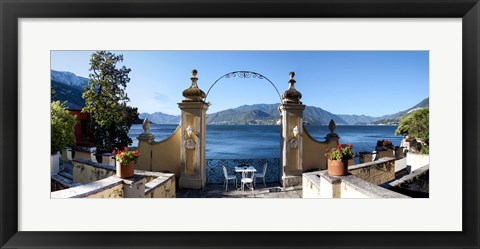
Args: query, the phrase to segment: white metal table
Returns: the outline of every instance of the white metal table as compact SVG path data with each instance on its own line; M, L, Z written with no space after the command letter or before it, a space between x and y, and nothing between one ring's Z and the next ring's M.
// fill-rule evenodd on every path
M252 166L236 166L235 168L235 172L237 173L241 173L242 175L242 179L248 178L247 177L248 173L256 174L256 169Z

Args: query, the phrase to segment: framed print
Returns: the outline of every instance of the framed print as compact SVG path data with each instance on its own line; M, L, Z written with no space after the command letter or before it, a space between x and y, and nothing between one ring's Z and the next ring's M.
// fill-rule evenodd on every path
M100 248L104 247L125 248L261 248L265 247L320 248L372 248L376 247L415 248L478 248L478 117L479 1L418 0L405 2L383 0L375 1L203 1L39 1L1 1L1 54L0 171L1 205L0 248ZM417 135L414 149L428 153L432 171L410 178L427 183L427 191L392 192L385 184L394 184L392 178L380 181L363 167L342 165L351 172L346 176L333 171L327 159L339 159L331 152L337 149L353 160L352 146L341 146L338 139L350 139L345 127L359 122L356 117L344 115L329 124L328 120L314 124L323 117L310 109L301 114L305 104L332 103L329 108L339 108L345 101L359 95L355 108L371 99L379 109L388 103L405 101L415 95L419 105L406 109L405 113L419 113L431 104L426 139ZM72 123L79 123L76 140L86 138L74 150L74 155L90 157L90 162L74 159L71 166L72 183L57 178L45 181L56 167L47 168L48 140L60 143L49 152L62 150L66 144L49 126L49 119L64 112L54 113L47 103L74 90L61 84L70 69L81 61L74 58L84 58L81 67L88 67L88 57L94 74L82 73L84 85L91 84L90 94L101 92L102 74L95 71L96 62L132 66L131 80L151 82L127 93L143 115L135 125L138 151L114 150L115 156L103 154L94 159L87 137L103 138L103 126L93 126L100 118L98 106L90 109L83 128L80 109ZM223 147L231 146L240 140L218 135L227 142L215 148L204 142L223 130L219 125L214 132L205 130L207 124L225 124L223 119L212 120L212 115L263 98L271 92L273 107L262 105L262 111L249 110L255 119L243 119L248 126L269 124L279 131L264 130L251 137L252 141L268 135L280 136L281 157L265 160L240 159L230 161L219 157L228 153ZM162 121L152 116L157 110L153 105L162 105L162 110L170 110L176 125L168 128L173 147L155 139ZM224 79L261 80L268 90L248 90L245 83L220 93L240 96L243 103L236 103L233 97L217 98ZM315 192L306 192L307 182L317 181L332 187L331 195L348 199L306 199ZM343 87L371 86L371 90L343 92L332 83L342 84L341 77L357 83ZM177 187L184 189L202 188L206 181L221 188L207 191L199 198L191 191L175 192ZM317 146L307 131L313 130L323 124L325 142ZM375 157L394 148L391 140L378 140ZM396 129L387 123L400 121L371 117L369 124L384 125L390 134ZM250 191L252 198L223 198L232 192L247 197L243 188L233 189L235 180ZM385 174L397 166L384 158L374 164ZM136 163L134 177L117 175L131 160ZM128 84L130 69L117 67L116 79ZM269 116L268 108L276 110L275 103L281 103L279 116ZM183 168L154 168L163 163L181 164ZM101 199L97 197L173 197L177 198L141 198ZM247 126L230 132L244 138ZM363 75L375 75L378 82L361 80ZM408 141L409 137L393 137L393 144ZM245 62L245 68L227 67L239 61ZM254 193L255 183L269 191ZM373 191L377 196L367 200L359 198L359 193L371 197ZM155 58L164 58L164 65L152 63ZM390 78L402 79L384 88ZM322 150L318 158L303 155L316 153ZM312 61L322 61L321 66L312 67ZM425 116L415 116L415 121L421 122ZM318 197L326 194L318 187ZM270 74L270 67L281 69ZM335 149L325 146L334 141ZM176 87L173 94L166 86ZM396 92L394 100L387 92ZM167 154L179 155L169 160ZM303 189L294 187L303 182ZM238 154L242 148L231 149ZM121 90L112 96L122 96ZM218 158L209 159L214 152Z

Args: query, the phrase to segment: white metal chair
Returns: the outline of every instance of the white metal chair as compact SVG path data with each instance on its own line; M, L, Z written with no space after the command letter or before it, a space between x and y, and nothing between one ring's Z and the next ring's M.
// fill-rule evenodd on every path
M228 175L228 174L227 170L225 166L222 166L224 175L224 179L225 189L226 187L225 191L229 190L228 189L228 184L229 180L235 180L235 188L237 188L237 177L234 175Z
M247 171L242 173L241 186L242 194L244 191L245 184L252 192L254 189L254 184L253 184L255 177L255 172L251 171L252 172ZM248 176L250 173L250 177Z
M254 187L256 183L256 178L263 178L264 187L266 187L265 178L267 170L267 168L268 164L266 162L263 166L263 171L260 173L255 173L254 182Z

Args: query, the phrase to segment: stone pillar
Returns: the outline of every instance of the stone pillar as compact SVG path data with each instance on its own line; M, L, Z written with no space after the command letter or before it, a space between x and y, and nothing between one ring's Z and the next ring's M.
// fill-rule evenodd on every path
M302 141L303 127L303 112L305 107L300 100L302 96L300 92L296 90L294 85L296 81L294 80L295 72L290 72L289 88L282 94L282 103L279 108L281 112L282 121L281 132L281 149L280 178L279 180L283 187L297 186L302 184L302 157L303 145Z
M184 100L178 104L181 111L181 123L180 123L182 138L180 153L180 171L179 186L180 188L201 189L205 187L206 183L205 161L206 149L206 112L208 108L208 104L204 102L206 95L197 85L197 70L193 70L191 80L192 81L191 86L183 91Z
M155 138L154 134L150 133L150 124L149 119L145 118L142 125L144 132L137 137L138 141L138 149L140 153L140 157L139 158L135 164L135 169L150 171L153 171L152 164L152 142L153 144Z
M146 180L144 176L136 175L134 175L134 176L128 179L123 179L123 197L126 198L144 198L145 196L145 188Z

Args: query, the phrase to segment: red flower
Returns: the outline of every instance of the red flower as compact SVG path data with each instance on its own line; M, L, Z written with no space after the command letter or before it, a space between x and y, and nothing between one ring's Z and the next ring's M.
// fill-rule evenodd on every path
M326 153L330 152L329 151L328 147L326 150Z
M348 144L348 146L351 150L353 146L352 145L352 144Z

